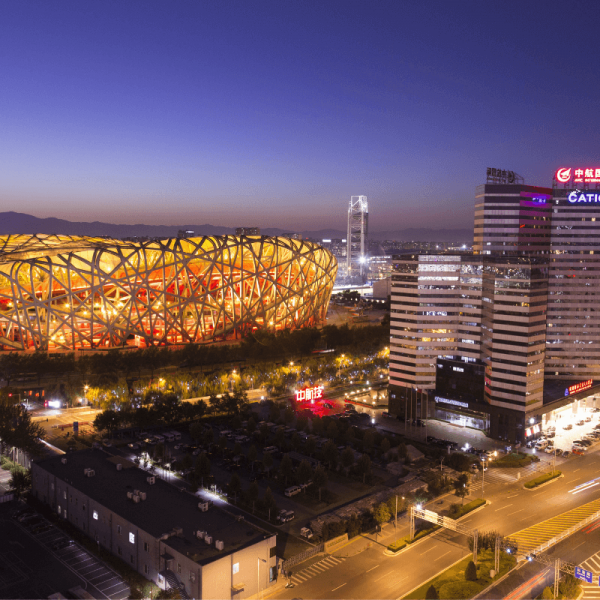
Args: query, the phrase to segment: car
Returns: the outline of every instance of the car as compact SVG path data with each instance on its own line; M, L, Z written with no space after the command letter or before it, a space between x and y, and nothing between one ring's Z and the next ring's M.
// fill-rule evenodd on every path
M573 454L579 455L583 455L585 452L585 448L580 446L573 446L572 451Z
M565 449L562 453L562 457L566 458L570 455L570 451L566 450Z
M181 444L175 444L174 446L174 450L178 450L181 449Z
M596 413L600 412L600 408L596 407L593 407L591 411L592 413Z
M139 449L139 445L136 443L129 443L128 446L130 449L135 450Z
M306 527L302 527L304 528L301 528L300 533L301 537L303 537L307 539L311 539L313 537L313 533L311 529Z
M544 453L550 454L554 453L555 450L553 446L548 446L544 451L546 452Z
M112 445L110 441L111 440L105 439L102 440L102 445L105 447L111 447Z
M549 431L547 434L547 438L554 438L556 435L557 434L553 431Z
M548 441L546 440L541 439L536 443L535 448L538 450L544 450L548 445Z
M302 489L298 486L291 486L284 491L284 495L288 497L291 497L302 492Z
M592 417L590 416L588 416L584 419L586 423L588 423L592 421Z
M574 427L573 426L570 422L569 424L567 424L562 428L565 430L570 430Z
M586 423L585 422L584 420L580 420L576 422L576 425L578 426L582 426Z
M593 442L590 440L586 439L582 439L580 443L587 447L591 446Z
M529 448L533 448L535 445L536 441L534 440L530 440L526 443L526 447Z
M477 463L472 463L470 467L471 472L476 473L478 473L479 469L479 467Z

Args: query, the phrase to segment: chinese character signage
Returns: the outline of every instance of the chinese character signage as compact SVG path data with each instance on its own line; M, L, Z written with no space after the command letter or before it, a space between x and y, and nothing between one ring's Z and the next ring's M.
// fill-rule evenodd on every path
M593 379L591 379L586 381L575 384L568 387L565 391L565 396L567 396L586 390L591 388L593 384Z
M568 168L561 168L556 172L555 177L556 181L560 183L600 183L600 168L593 167L593 168L588 167L584 168L574 168L570 167Z
M519 177L514 172L496 168L487 168L487 183L503 183L514 184Z
M582 568L577 566L576 568L575 566L575 577L585 581L589 583L592 583L593 573Z
M322 399L324 387L322 386L314 386L314 387L302 389L295 392L297 402L308 401L314 404L314 400Z

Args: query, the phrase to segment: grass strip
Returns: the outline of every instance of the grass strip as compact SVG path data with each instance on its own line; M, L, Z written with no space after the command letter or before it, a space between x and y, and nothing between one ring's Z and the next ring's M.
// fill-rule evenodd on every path
M524 486L525 488L530 489L534 488L542 484L552 480L562 475L561 471L556 471L553 473L548 473L544 474L525 483Z

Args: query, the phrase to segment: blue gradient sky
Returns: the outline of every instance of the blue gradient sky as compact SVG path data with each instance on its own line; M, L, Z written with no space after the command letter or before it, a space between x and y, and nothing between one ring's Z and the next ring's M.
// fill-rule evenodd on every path
M130 0L6 0L0 3L0 209L85 221L98 220L123 223L253 225L291 229L343 228L350 194L368 195L372 231L411 227L472 227L474 187L484 181L486 166L516 170L530 183L549 186L555 168L571 165L599 166L600 86L598 75L600 2L594 1L382 1L343 2Z

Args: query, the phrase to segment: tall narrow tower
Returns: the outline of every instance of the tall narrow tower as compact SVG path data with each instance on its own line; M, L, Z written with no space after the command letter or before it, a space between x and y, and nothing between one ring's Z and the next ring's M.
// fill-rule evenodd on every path
M368 244L367 240L368 236L368 205L366 196L352 196L349 204L348 215L347 248L347 269L349 277L363 277L366 273Z

